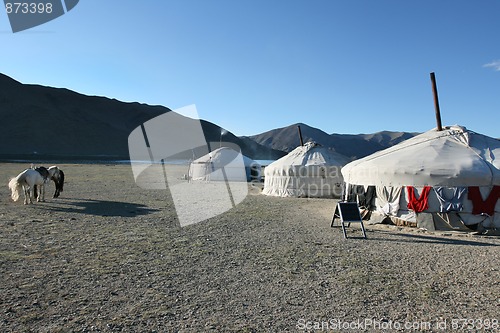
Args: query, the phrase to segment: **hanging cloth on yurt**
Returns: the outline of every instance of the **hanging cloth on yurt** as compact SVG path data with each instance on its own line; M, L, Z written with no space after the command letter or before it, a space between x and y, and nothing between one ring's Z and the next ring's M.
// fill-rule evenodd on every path
M457 187L453 188L453 193L451 197L446 196L445 191L445 187L435 187L434 190L440 206L439 212L443 213L453 211L462 211L463 207L462 201L467 189L466 187Z
M424 211L428 208L428 196L431 189L431 187L427 186L424 187L421 194L419 198L416 197L414 187L411 186L407 186L406 189L407 189L408 201L407 207L417 213Z
M375 202L376 194L376 190L375 186L368 186L364 192L364 193L359 195L359 206L368 209L373 209L375 205L374 202Z
M500 196L500 186L494 186L485 200L484 201L480 192L479 187L475 186L471 186L468 190L468 199L472 201L473 205L472 214L477 215L482 214L486 214L493 217L495 211L494 211L496 203Z
M365 190L363 185L355 185L349 184L348 186L346 202L358 202L358 198L359 196L364 194Z
M385 215L396 215L399 209L400 203L399 205L402 187L385 187L376 186L376 193L378 200L379 198L379 203L377 209L378 212Z

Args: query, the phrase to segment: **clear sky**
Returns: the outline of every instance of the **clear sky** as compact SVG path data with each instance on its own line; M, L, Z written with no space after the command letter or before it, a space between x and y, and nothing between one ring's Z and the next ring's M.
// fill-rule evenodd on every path
M382 130L407 131L425 131L435 127L434 107L429 72L436 72L443 121L445 125L460 124L483 134L499 137L500 91L500 0L407 0L150 0L138 1L116 0L81 0L73 10L50 22L23 32L12 33L5 11L0 11L0 71L19 81L66 88L82 93L176 108L195 103L200 117L215 123L239 135L251 135L300 122L319 128L328 133L370 133Z

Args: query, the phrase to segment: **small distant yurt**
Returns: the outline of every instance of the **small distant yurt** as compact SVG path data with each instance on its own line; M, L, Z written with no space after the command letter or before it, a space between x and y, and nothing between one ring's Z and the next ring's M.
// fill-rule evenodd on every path
M193 161L190 165L189 172L190 180L217 181L260 181L261 177L261 165L255 161L228 147L221 147Z
M398 225L413 226L433 230L482 230L500 228L500 150L500 141L457 125L445 127L440 131L434 129L409 139L389 148L352 162L342 168L342 174L347 186L346 200L359 202L366 217L374 223L388 221Z
M264 183L263 194L272 196L291 197L339 197L342 193L342 187L343 179L340 171L343 166L349 162L348 158L316 143L309 142L298 147L285 156L268 165L264 170Z

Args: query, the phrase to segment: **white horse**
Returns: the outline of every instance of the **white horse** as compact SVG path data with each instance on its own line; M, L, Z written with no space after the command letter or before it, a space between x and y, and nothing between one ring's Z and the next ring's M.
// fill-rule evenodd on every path
M17 177L11 179L8 185L11 191L11 197L15 202L20 198L20 193L22 187L25 196L24 203L25 204L33 203L33 194L35 185L39 185L40 191L40 195L38 195L37 201L45 201L45 190L44 186L49 178L45 177L38 171L34 169L27 169L19 174Z

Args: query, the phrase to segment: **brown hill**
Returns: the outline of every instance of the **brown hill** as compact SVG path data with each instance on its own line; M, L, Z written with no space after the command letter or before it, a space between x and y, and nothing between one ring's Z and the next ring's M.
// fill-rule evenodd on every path
M162 106L153 106L137 103L127 103L105 97L89 96L65 89L20 83L0 73L0 113L2 121L0 125L0 159L80 159L84 160L129 159L128 137L132 130L146 121L171 110ZM224 140L234 143L241 147L243 153L255 159L270 159L279 158L283 153L263 146L251 140L237 137L229 133L224 136ZM221 127L206 121L201 122L207 142L219 141Z

